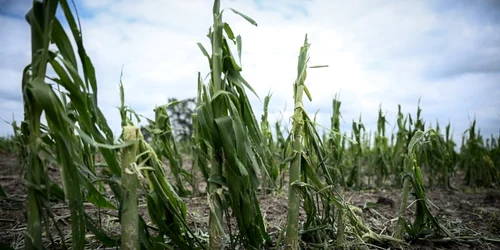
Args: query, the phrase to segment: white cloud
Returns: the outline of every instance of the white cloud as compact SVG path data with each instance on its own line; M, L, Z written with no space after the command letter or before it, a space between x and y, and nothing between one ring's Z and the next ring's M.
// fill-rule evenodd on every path
M350 129L352 119L357 120L361 112L368 129L374 130L379 103L386 112L392 128L397 112L397 104L402 104L403 111L415 115L418 98L422 97L421 105L425 119L434 124L438 118L443 126L450 119L458 137L469 123L468 116L476 114L479 126L485 129L484 133L497 133L500 108L497 98L500 93L497 79L500 73L495 67L486 72L481 71L486 62L496 62L492 58L499 55L500 47L487 42L499 37L500 23L481 25L472 17L456 20L465 10L440 13L428 2L352 1L262 1L235 0L223 1L224 19L243 40L243 75L262 98L271 90L273 94L270 106L270 120L280 116L285 105L284 119L288 120L293 109L292 86L296 76L297 58L305 33L309 35L311 64L328 64L329 68L309 69L307 83L314 102L304 101L312 117L319 108L318 121L329 128L332 98L340 91L344 123L343 128ZM210 49L207 33L212 21L212 1L167 1L161 0L140 1L84 0L77 3L82 19L84 43L96 69L100 94L100 104L115 132L119 131L119 117L115 107L119 105L118 82L123 63L126 100L138 113L151 117L154 106L164 104L169 97L184 98L196 96L197 71L204 77L208 72L207 60L195 44L202 41L206 49ZM22 17L24 13L18 11L20 19L0 15L2 34L7 33L10 38L0 40L5 52L0 59L1 88L0 99L3 108L7 104L3 101L20 87L21 70L29 61L29 27ZM0 117L9 120L13 112L19 120L22 116L22 106L9 103L10 108L1 110ZM253 26L227 8L234 8L254 18L259 26ZM249 93L258 120L263 105ZM0 123L0 135L11 132L11 127ZM472 58L477 69L471 71L466 62Z

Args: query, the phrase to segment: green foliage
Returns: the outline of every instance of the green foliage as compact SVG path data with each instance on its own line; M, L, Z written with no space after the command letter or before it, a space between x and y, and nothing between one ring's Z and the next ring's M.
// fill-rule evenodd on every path
M387 122L385 117L382 112L382 108L379 108L379 111L377 125L377 133L375 134L374 153L374 158L373 162L372 162L376 178L376 186L381 187L384 182L386 178L388 178L390 173L389 170L389 165L390 159L388 139L387 139L385 131L385 126Z
M43 248L41 233L43 225L47 230L47 235L51 238L49 228L50 218L55 222L50 201L65 202L70 207L72 249L83 249L87 243L85 238L87 229L94 234L96 238L109 247L120 245L120 238L108 236L99 225L88 216L84 209L83 202L87 201L97 207L117 210L117 206L103 195L104 186L99 180L106 180L120 207L119 213L128 218L132 218L135 234L139 236L141 245L147 249L152 249L155 244L165 245L162 235L169 235L178 246L185 245L184 249L193 249L197 239L193 240L186 235L185 207L173 190L166 183L166 179L160 169L162 165L157 160L152 176L151 188L168 196L159 195L161 202L155 201L155 206L162 208L175 216L160 218L169 225L159 228L160 237L150 239L148 230L143 219L129 208L136 202L129 192L122 193L121 172L119 150L137 142L133 141L114 146L114 136L97 104L97 85L93 66L84 49L80 30L66 1L59 1L77 46L82 70L80 76L73 47L60 22L54 17L58 5L57 1L34 2L32 10L26 16L32 28L33 61L23 72L22 86L25 109L25 119L18 128L14 124L14 131L20 143L20 165L26 168L26 184L28 188L28 225L25 245L27 249ZM47 164L52 164L60 168L62 180L62 188L47 175ZM132 118L126 116L136 114L123 105L124 93L121 87L121 107L122 125L126 126L132 123ZM105 163L100 163L101 171L97 173L96 158L98 154L103 156ZM57 76L46 77L46 69L49 64ZM58 51L54 52L48 49L49 42L54 42ZM140 144L139 150L141 157L148 157ZM48 125L41 124L40 119L43 112ZM185 222L175 228L170 224L174 221ZM57 223L54 223L61 237L65 238ZM129 240L136 242L134 238L123 235ZM184 233L185 238L173 237ZM54 84L49 85L45 79L51 80ZM144 164L148 160L144 159L139 163ZM134 156L130 161L136 161ZM125 225L129 223L124 219Z
M405 172L402 173L404 179L403 192L403 200L401 204L397 230L395 234L397 239L402 239L404 230L406 231L411 241L419 237L425 237L431 234L443 235L449 237L454 237L447 228L440 224L432 214L429 208L431 204L430 200L427 197L425 192L423 176L417 161L418 147L424 144L425 136L427 134L432 134L437 135L436 131L431 129L425 133L417 129L408 146L408 152L405 161ZM406 218L407 201L408 197L410 183L413 188L413 194L416 200L416 211L414 223L410 223Z
M246 93L245 89L253 90L240 73L242 69L236 62L229 46L230 41L238 46L238 54L241 56L241 36L234 37L233 31L228 24L222 21L222 11L220 11L220 2L215 0L213 10L214 23L209 32L212 49L210 56L201 43L198 44L202 52L209 60L211 71L211 79L207 86L200 84L196 118L197 125L196 132L198 143L210 148L210 153L211 169L210 177L208 179L211 211L209 223L210 229L210 249L218 249L222 248L222 237L224 233L222 229L223 211L230 207L238 225L240 236L239 240L247 248L259 248L264 240L269 241L270 239L265 229L256 190L259 185L258 173L263 169L262 136ZM252 19L236 11L234 12L255 24Z
M176 105L176 102L172 102L166 105L155 108L155 121L149 120L150 125L147 127L152 136L151 144L157 154L158 155L164 157L168 160L169 166L176 180L176 192L181 196L186 196L191 193L184 187L185 180L190 180L192 175L183 169L183 161L181 153L179 152L173 131L174 129L170 121L170 117L167 111L168 108Z
M348 187L345 179L346 173L345 155L346 153L346 143L345 136L341 136L340 125L341 111L340 113L341 102L337 96L333 99L332 104L333 113L331 117L331 128L329 137L325 140L326 142L327 149L324 153L330 157L327 157L327 163L332 171L330 171L335 183L339 183L343 187Z
M277 158L273 152L276 152L275 146L272 133L270 129L270 125L268 121L268 106L272 95L269 93L264 100L264 110L263 114L261 118L261 131L263 139L261 146L264 152L264 165L262 177L262 189L264 194L268 193L267 192L267 188L276 188L276 184L279 174L279 168L276 162Z
M465 179L466 185L477 187L490 187L500 182L500 176L499 165L495 166L493 161L490 157L488 150L484 143L483 138L479 130L476 130L476 121L474 120L471 124L469 129L464 132L463 143L461 148L460 167L466 172Z
M17 138L15 138L12 136L9 136L5 137L0 137L0 154L14 154L18 153L17 148L16 142Z
M292 158L290 163L289 174L289 189L288 200L287 223L285 248L295 250L299 248L298 238L299 224L299 210L300 200L298 194L293 186L294 185L301 180L302 157L303 151L302 139L305 133L306 127L304 127L306 122L309 122L303 103L303 95L305 92L310 101L311 97L305 84L305 80L307 75L307 64L309 61L309 56L308 52L310 44L308 42L306 33L304 44L300 49L300 53L298 59L297 77L293 86L294 96L294 114L292 118L293 121L291 134L289 136L290 143L288 146L291 150L291 155L287 157ZM309 211L307 215L312 215L316 211ZM310 200L305 201L311 205Z
M281 190L289 169L289 190L285 246L296 250L301 243L315 247L333 248L356 247L367 248L370 242L402 242L403 238L411 241L424 237L454 237L432 214L426 189L437 187L452 189L451 176L465 171L465 184L474 187L497 187L500 182L500 136L484 139L474 120L464 134L460 151L456 152L456 144L452 139L451 124L447 125L443 136L438 122L434 129L423 120L419 103L415 117L403 114L399 104L395 130L389 136L386 131L387 118L380 107L376 132L366 131L360 115L358 122L352 120L352 132L349 139L341 128L341 101L335 96L329 133L318 135L316 117L311 119L304 106L303 95L312 100L306 84L310 45L306 36L298 58L297 75L294 85L294 112L290 132L282 126L283 119L270 126L268 109L271 93L264 98L262 116L258 124L246 91L256 92L243 77L241 64L242 40L223 19L219 1L215 0L213 7L213 25L209 30L211 50L207 51L201 43L197 45L210 64L210 77L208 83L204 83L199 72L197 97L184 100L170 99L168 104L155 108L155 119L146 119L150 124L139 129L134 123L141 117L125 105L125 93L120 79L120 113L123 131L117 142L98 104L98 85L93 65L85 50L79 22L66 0L54 1L35 1L26 16L31 29L32 62L23 70L21 86L24 105L24 120L18 125L13 122L14 136L0 139L0 153L16 153L23 172L27 193L26 207L27 221L25 249L44 249L43 232L53 242L50 228L53 224L61 239L67 238L59 227L52 209L55 203L64 203L70 210L72 249L85 249L89 243L89 235L107 247L118 247L134 249L207 249L235 248L258 249L272 244L259 204L258 189L268 196L268 190ZM357 209L344 201L340 188L371 188L373 175L377 189L388 185L402 187L403 193L395 238L374 233L357 214ZM203 236L189 228L186 205L180 196L197 195L198 183L195 172L189 173L183 169L183 154L192 154L193 171L200 171L208 186L208 198L210 210L208 247ZM100 209L117 211L123 231L120 236L111 236L101 227ZM411 188L415 199L415 218L412 222L405 216ZM99 221L95 221L87 212L84 205L87 201L99 210ZM138 213L138 204L146 205L151 226ZM62 182L48 175L48 165L57 166ZM168 163L176 183L172 186L165 171L164 158ZM60 8L71 33L66 33L64 24L55 15ZM230 10L257 27L256 21L237 10ZM299 208L305 209L305 221L299 221ZM232 45L236 45L238 60L233 56ZM233 233L231 219L236 222L238 230ZM0 198L8 196L0 186ZM55 75L46 75L49 67L54 71ZM193 188L193 194L186 186L186 180ZM61 241L62 248L68 248L65 241ZM42 115L46 117L47 124L42 123ZM282 247L280 237L276 247ZM431 129L424 133L426 126Z
M358 189L361 189L362 182L362 177L363 161L362 157L364 152L364 144L361 139L363 134L365 131L364 123L363 125L361 118L362 119L360 114L359 121L358 123L353 120L352 125L352 140L350 144L350 151L353 156L352 163L353 166L347 182L347 185L350 187L354 186Z

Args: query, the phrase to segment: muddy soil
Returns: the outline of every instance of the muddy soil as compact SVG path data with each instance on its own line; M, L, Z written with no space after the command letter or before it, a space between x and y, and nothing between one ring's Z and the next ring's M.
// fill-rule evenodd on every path
M431 209L436 218L454 233L461 236L462 240L458 242L446 239L440 240L420 240L402 248L409 249L500 249L500 195L500 190L473 190L462 188L461 183L463 176L458 175L452 180L457 190L451 191L440 189L427 190L427 195L435 206ZM25 188L21 181L21 168L17 163L14 155L0 154L0 183L9 197L5 199L0 199L0 243L12 246L17 249L23 246L23 234L26 229L25 208L26 193ZM391 189L385 189L375 190L368 190L344 192L344 198L360 209L364 222L376 233L390 235L394 232L401 199L401 190ZM273 239L277 239L286 222L287 200L287 194L285 190L278 193L272 193L264 196L259 195L261 210L265 220L268 231ZM186 203L190 226L193 230L207 232L209 210L205 193L206 183L199 183L200 194L196 197L183 198ZM112 235L118 235L120 230L116 211L98 210L90 204L85 204L86 210L95 220L100 222L104 229ZM52 207L57 223L68 238L70 230L69 209L63 204L58 204ZM140 202L139 210L149 224L145 202L142 198ZM54 237L54 245L48 241L48 248L57 249L56 245L60 245L61 239ZM57 169L49 169L49 174L58 180L59 176ZM185 158L184 167L190 172L190 160ZM412 205L408 210L410 218L415 209ZM91 242L92 247L97 249L101 246L96 242ZM51 231L57 236L53 222L51 223ZM174 180L169 173L169 178L173 184ZM301 218L305 219L302 211Z

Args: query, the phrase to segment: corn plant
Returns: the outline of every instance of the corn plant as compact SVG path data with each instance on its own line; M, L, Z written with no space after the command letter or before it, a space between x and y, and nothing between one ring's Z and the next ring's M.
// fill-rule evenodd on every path
M331 117L331 131L328 140L328 149L331 153L329 159L329 164L332 168L332 177L334 178L335 182L339 183L343 187L347 187L345 179L346 172L345 169L344 158L346 153L345 150L345 137L341 135L340 126L341 111L340 113L341 102L336 95L332 102L333 113Z
M425 192L423 177L422 173L417 161L417 155L419 147L424 143L425 135L431 133L436 134L435 130L431 129L424 133L422 130L416 130L408 146L408 152L405 158L405 172L402 173L404 179L402 201L400 208L395 238L403 240L404 232L407 232L411 240L421 237L426 236L429 232L438 235L444 235L450 237L454 237L447 228L440 224L432 214L429 208L431 204ZM416 209L415 220L411 224L406 218L406 212L410 185L412 186L416 200Z
M464 133L464 137L463 138L465 142L461 148L461 156L460 165L463 170L465 170L465 184L474 187L487 187L493 185L499 181L499 173L497 169L495 169L493 162L488 154L479 130L476 131L476 122L475 119Z
M297 76L296 80L293 86L294 92L294 103L295 103L291 134L290 135L290 139L291 149L293 153L293 157L290 163L289 174L289 188L288 201L287 220L286 239L285 243L287 249L298 249L299 212L300 198L293 186L295 183L300 181L300 177L302 157L302 142L304 134L304 120L306 119L304 116L305 111L303 103L303 95L305 92L310 101L311 99L309 92L305 84L305 80L307 75L307 64L309 60L308 50L309 46L306 35L303 47L301 47L298 61Z
M16 136L7 136L5 137L0 137L0 153L5 154L15 154L19 153L17 150L16 142L17 138L14 137Z
M449 167L453 168L453 163L451 160L452 156L447 145L450 141L446 141L444 137L440 132L440 127L438 122L435 129L436 133L430 133L426 135L426 140L429 142L422 146L423 156L421 165L425 165L427 168L427 172L429 176L428 180L428 184L431 189L436 184L443 187L448 188L450 187L449 182Z
M444 166L446 167L443 178L445 183L444 183L446 188L449 189L453 188L451 183L450 181L451 175L455 172L458 159L458 155L455 149L456 144L453 140L451 136L451 123L448 123L448 124L445 129L445 140L446 154ZM498 164L495 166L499 166Z
M87 200L98 207L116 208L97 191L91 182L96 180L93 158L97 146L108 161L108 167L117 174L121 170L114 150L122 146L114 146L112 133L97 105L97 88L93 66L84 49L81 34L67 1L33 1L33 8L25 15L32 28L32 41L33 63L27 66L23 74L23 92L25 107L25 122L21 124L20 132L27 147L27 178L29 185L28 190L28 232L25 244L27 249L43 246L40 231L42 208L47 212L45 223L49 237L48 218L53 218L50 205L47 201L52 198L69 203L72 225L72 244L74 249L83 249L85 245L85 232L88 228L104 241L115 246L117 242L103 235L83 210L83 200ZM59 4L70 27L77 46L82 67L83 77L79 75L77 61L72 45L59 20L54 16ZM60 168L63 188L52 182L47 176L45 163L54 164ZM46 77L48 63L57 75L54 77ZM48 48L49 42L54 43L58 50L56 54ZM44 112L48 126L42 125L39 118ZM111 184L117 197L121 197L118 185ZM46 83L46 79L53 81L58 88L57 91L50 85ZM58 229L62 238L62 231ZM102 136L103 131L107 137Z
M408 144L418 130L425 131L425 123L421 116L422 112L422 110L420 106L420 99L419 99L417 107L416 119L412 118L411 114L408 114L408 122L409 120L408 127L408 131L407 138ZM418 160L422 161L422 157L425 152L424 150L421 150L417 151L417 156Z
M276 142L276 148L277 152L275 155L279 162L281 162L279 165L279 181L278 190L282 190L283 186L284 186L285 176L287 172L288 168L288 164L284 163L285 158L286 160L287 150L286 152L287 146L287 141L283 135L282 130L281 132L282 117L275 122Z
M489 156L492 161L492 162L495 167L495 173L497 177L495 179L497 180L495 184L496 185L500 184L500 145L499 140L500 142L500 137L498 134L497 136L491 135L491 136L488 141L486 146L488 151L489 151Z
M129 216L122 222L122 247L138 249L140 243L141 248L150 249L167 248L173 246L166 243L167 239L175 244L172 245L184 249L207 249L204 243L188 228L186 206L166 177L161 156L156 153L163 144L156 144L155 148L147 142L138 128L134 125L132 115L139 121L139 116L131 109L125 106L125 95L121 81L120 83L120 97L121 101L120 112L124 132L121 137L126 141L131 141L126 145L133 145L122 149L122 165L126 167L122 169L122 193L132 195L122 196L120 207L122 217ZM137 216L137 199L133 196L133 187L140 189L146 194L148 213L152 223L157 226L157 235L152 237L142 216ZM155 123L148 119L149 123ZM160 112L161 116L166 114ZM129 233L133 237L128 237ZM132 154L136 155L132 158ZM123 174L127 174L126 178Z
M210 167L207 165L210 153L210 145L199 136L197 136L201 133L201 129L197 114L195 111L192 115L193 128L194 132L192 136L193 160L194 161L193 165L200 170L204 178L207 183L211 172ZM197 99L196 103L201 103L203 99L203 91L202 93L203 86L203 82L201 78L201 74L198 72L198 84Z
M299 210L301 194L304 199L304 207L307 217L304 227L304 232L312 231L306 234L305 238L314 243L323 241L322 233L311 229L325 224L332 223L333 216L334 211L329 202L324 203L320 212L319 205L321 201L320 196L309 190L300 188L302 186L307 186L310 181L314 182L314 187L322 186L319 176L318 166L321 166L326 179L331 183L332 179L325 165L323 155L324 147L321 142L321 138L316 130L316 123L310 119L305 109L303 102L304 92L311 102L311 96L305 83L307 72L307 66L309 59L309 45L306 33L305 39L298 58L297 77L293 85L294 93L295 112L292 118L292 129L287 140L289 143L286 151L287 155L285 162L290 162L289 175L289 189L288 200L287 223L285 245L286 249L299 249L299 243L298 237L299 231ZM322 217L318 214L322 211Z
M34 1L33 6L26 16L27 22L31 25L32 49L32 63L26 67L23 73L22 88L25 110L25 121L28 125L23 132L26 137L26 143L28 147L27 177L28 187L28 212L27 217L28 225L26 241L26 249L34 249L42 246L41 227L42 206L50 210L47 203L51 196L46 188L51 186L43 160L37 155L42 151L41 144L42 139L41 128L41 116L44 111L50 129L57 132L52 133L57 151L56 161L60 164L66 200L70 208L72 224L72 243L74 249L83 249L85 238L85 223L83 215L83 204L77 167L73 160L75 141L67 139L73 137L71 127L65 119L64 110L60 101L52 88L45 81L47 66L53 57L48 48L51 41L64 38L60 31L55 15L58 5L58 1L46 1L42 2ZM55 22L55 32L51 31Z
M275 145L268 120L268 107L272 94L269 93L264 99L264 108L263 113L261 117L261 131L263 138L261 146L264 152L265 159L263 159L265 163L264 165L262 177L262 190L264 194L267 194L267 189L269 188L273 189L276 188L276 183L279 173L279 169L276 163L275 157L273 153L275 151L274 147Z
M134 142L132 144L122 150L122 193L123 201L121 205L121 234L122 238L121 245L122 249L139 249L139 236L138 232L139 228L138 206L137 202L138 200L137 195L138 181L137 176L134 170L135 166L137 149L138 145L136 141L138 137L139 129L134 126L125 126L123 129L123 137L125 142Z
M365 128L363 124L361 118L361 114L358 122L353 120L352 125L352 138L350 150L353 157L354 158L353 163L353 167L347 182L347 186L353 186L357 189L360 189L362 185L362 176L364 145L363 141L361 139Z
M276 141L276 147L280 153L283 153L285 149L285 139L281 130L281 127L282 119L278 119L275 123Z
M189 228L186 217L186 206L175 191L167 179L163 169L164 165L152 147L144 141L141 134L139 134L139 140L137 165L142 174L149 184L145 187L146 193L148 212L153 224L157 225L158 229L158 235L153 238L144 226L141 233L143 237L140 241L149 249L156 249L159 247L165 247L165 237L168 237L175 245L181 249L207 248Z
M401 105L398 105L397 126L398 129L395 137L396 139L395 144L392 145L391 164L391 171L394 177L393 182L398 186L402 186L400 175L404 170L404 157L409 142L407 138L408 138L409 131L407 130L406 125L409 117L405 118L401 110Z
M209 60L211 71L210 83L202 88L202 99L197 105L197 119L199 132L196 136L205 144L210 146L211 175L208 180L211 212L209 220L210 242L210 249L220 249L223 245L222 239L224 232L222 227L223 217L223 211L230 207L238 225L240 241L247 248L259 248L265 238L268 242L270 239L266 232L256 193L259 182L258 175L263 167L261 161L263 154L260 146L262 142L262 136L245 91L245 87L254 93L252 88L241 75L242 68L237 64L229 46L230 42L236 44L241 62L241 49L242 41L240 36L235 36L229 24L222 21L222 12L220 8L220 1L216 0L213 6L213 25L209 31L209 36L213 48L210 56L202 44L198 44L202 52ZM257 25L253 19L237 11L232 9L233 12L241 16L252 24Z
M385 129L386 119L382 112L381 108L379 108L379 111L377 125L377 132L375 135L374 151L375 157L373 164L375 165L373 167L375 172L376 178L376 186L381 187L385 180L389 175L389 165L390 159L386 156L388 156L389 147L387 138L385 133Z
M326 167L324 153L326 146L321 142L321 138L316 130L316 123L310 119L304 107L302 99L304 92L311 101L311 96L305 84L307 64L309 60L308 50L310 45L306 35L304 43L300 50L297 76L294 86L295 113L292 119L292 129L288 139L286 162L290 163L288 208L287 215L287 225L285 243L285 249L299 249L299 226L298 215L301 198L304 199L303 207L307 216L301 232L301 239L309 246L331 248L330 242L336 238L336 247L345 247L345 234L352 236L367 249L366 241L374 240L379 242L390 241L398 241L390 237L382 236L371 231L355 213L353 207L345 202L337 190L334 181ZM322 172L326 186L320 178L320 172ZM336 207L339 213L334 212Z
M59 1L76 43L82 67L83 76L79 75L76 57L71 43L55 13L58 5L58 1L34 1L32 10L26 16L32 26L33 62L23 73L23 91L26 118L20 128L23 144L27 146L27 161L22 164L27 165L28 195L28 230L25 244L27 249L42 247L41 222L43 218L49 237L48 218L54 219L48 200L54 198L59 201L64 201L69 205L72 225L72 241L73 249L83 249L85 245L85 230L91 231L97 239L107 246L120 246L120 239L108 236L97 223L86 214L83 208L83 201L87 200L98 208L107 208L117 210L116 206L106 199L93 185L98 179L96 175L95 155L97 151L104 156L106 164L100 165L103 169L102 173L109 178L109 185L120 206L119 215L123 220L124 232L122 244L135 249L139 246L138 237L143 247L151 250L152 244L143 219L137 215L133 208L136 203L134 196L133 177L130 183L125 176L122 180L128 188L132 183L132 188L123 191L119 181L122 174L117 149L129 146L136 142L128 142L121 145L113 145L114 137L102 113L97 106L97 85L94 71L90 58L86 55L80 30L66 1ZM152 182L154 189L171 195L167 198L161 196L164 211L173 211L177 219L170 219L160 232L173 232L169 235L174 241L183 233L180 229L186 230L185 216L172 205L173 201L179 204L180 199L175 200L174 192L165 184L166 180L164 176L157 182ZM49 179L45 170L45 163L55 164L61 171L63 190ZM58 87L57 91L50 85L45 82L48 62L56 74L56 77L46 77ZM123 103L123 90L122 93L122 125L127 125ZM178 243L186 242L184 249L192 249L192 238ZM56 54L48 49L49 42L53 42L58 50ZM40 116L44 111L48 127L40 123ZM136 157L127 157L121 162L128 166ZM176 220L184 223L180 227L172 227L169 223ZM161 165L156 165L156 172ZM163 208L156 203L156 208ZM64 235L58 230L63 240Z
M149 120L150 125L148 127L152 135L152 139L151 143L157 154L166 158L169 162L169 166L176 181L176 192L181 196L187 196L191 194L184 185L185 180L191 180L191 174L184 170L182 156L178 149L177 143L173 131L174 129L171 124L169 115L167 112L168 107L178 104L176 102L172 102L168 104L161 106L155 108L155 121Z

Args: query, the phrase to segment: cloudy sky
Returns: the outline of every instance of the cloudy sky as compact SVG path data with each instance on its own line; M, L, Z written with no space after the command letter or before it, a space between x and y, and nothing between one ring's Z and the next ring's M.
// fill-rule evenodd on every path
M498 134L500 127L500 2L493 0L473 1L349 1L317 0L222 0L222 8L234 8L252 17L259 24L256 28L229 10L224 12L224 20L230 24L234 32L242 36L243 44L242 63L243 75L262 99L270 90L273 94L270 106L270 119L289 119L293 107L292 84L295 79L298 53L307 32L311 44L310 55L312 64L328 64L329 68L309 69L307 83L314 101L304 103L311 114L319 110L317 121L329 128L332 100L337 92L342 102L343 128L348 132L353 119L357 120L361 113L367 129L376 129L377 112L380 104L390 123L389 132L394 127L398 104L402 104L403 112L415 115L419 97L425 121L435 124L436 119L443 125L450 120L457 140L475 116L483 134ZM208 72L207 62L195 43L202 42L206 48L210 48L206 35L212 22L212 0L145 0L141 1L77 0L76 4L81 18L85 47L95 66L100 90L100 105L115 133L120 130L117 107L119 103L118 85L121 68L124 64L124 80L127 103L139 113L152 118L154 105L164 105L169 97L186 98L196 96L197 72L205 76ZM30 60L29 27L23 16L30 8L30 0L0 0L0 118L9 121L22 119L21 71ZM263 104L252 95L252 103L259 120ZM11 133L11 126L0 120L0 137Z

